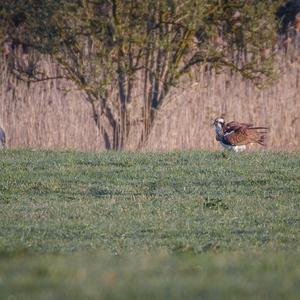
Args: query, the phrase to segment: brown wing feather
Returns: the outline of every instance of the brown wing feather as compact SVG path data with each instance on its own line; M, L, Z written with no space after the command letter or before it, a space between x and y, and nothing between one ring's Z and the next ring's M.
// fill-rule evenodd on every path
M225 134L223 138L225 142L231 145L246 145L252 143L257 143L261 145L265 146L266 135L267 133L268 128L266 127L253 127L241 126L233 130Z
M229 133L229 132L238 130L242 127L244 128L248 128L253 126L253 124L247 123L241 123L233 121L228 123L224 126L223 132L224 130L224 134Z
M237 128L230 133L230 132L224 135L224 138L225 142L231 145L235 145L239 146L240 145L244 145L248 144L252 142L249 136L247 129L247 127L246 127L241 126Z

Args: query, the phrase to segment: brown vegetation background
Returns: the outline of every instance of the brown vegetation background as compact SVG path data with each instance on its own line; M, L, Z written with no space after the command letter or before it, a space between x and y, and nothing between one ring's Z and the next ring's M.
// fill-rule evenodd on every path
M300 66L299 51L291 46L285 53L278 56L279 77L273 85L261 90L257 88L250 82L237 75L226 71L219 74L204 69L183 80L178 87L172 89L164 106L158 113L156 122L151 134L143 149L146 150L163 151L179 149L221 149L216 141L212 123L215 117L225 112L227 121L232 120L250 122L260 125L266 125L270 127L269 139L267 148L277 150L300 150ZM20 81L9 75L6 64L2 62L0 78L0 124L5 130L7 137L7 144L9 148L23 148L74 149L85 151L95 151L104 150L104 146L101 142L98 130L92 117L92 112L89 104L83 100L84 96L79 91L75 91L69 83L62 80L55 80L30 84ZM131 115L135 115L126 149L135 150L138 146L138 138L142 126L141 119L142 114L139 99L143 83L137 83L135 91L135 97L131 107ZM45 65L50 71L55 72L55 66L45 60Z

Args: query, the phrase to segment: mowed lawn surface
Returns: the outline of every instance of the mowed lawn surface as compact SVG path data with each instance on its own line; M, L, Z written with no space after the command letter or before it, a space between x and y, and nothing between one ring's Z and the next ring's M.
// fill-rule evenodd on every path
M110 152L98 154L67 152L9 150L0 152L0 299L238 299L300 299L300 155L277 153L228 153L225 157L219 152L128 153L124 152Z

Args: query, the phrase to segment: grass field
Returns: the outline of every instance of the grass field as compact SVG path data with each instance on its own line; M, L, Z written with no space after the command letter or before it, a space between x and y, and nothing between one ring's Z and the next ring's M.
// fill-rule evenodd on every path
M0 152L0 299L227 299L299 299L300 291L300 154L261 153L229 154L225 158L218 152L131 153L111 152L96 154L65 152L9 150Z

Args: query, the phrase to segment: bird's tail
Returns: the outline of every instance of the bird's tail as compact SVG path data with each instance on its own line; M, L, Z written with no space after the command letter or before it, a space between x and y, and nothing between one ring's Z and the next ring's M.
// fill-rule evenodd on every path
M265 147L266 145L267 140L267 136L269 128L267 127L251 127L249 129L251 133L251 137L252 141L259 144L260 145Z
M251 127L247 128L249 129L252 130L250 129L259 130L267 130L268 132L269 128L268 127L260 126L256 127Z

